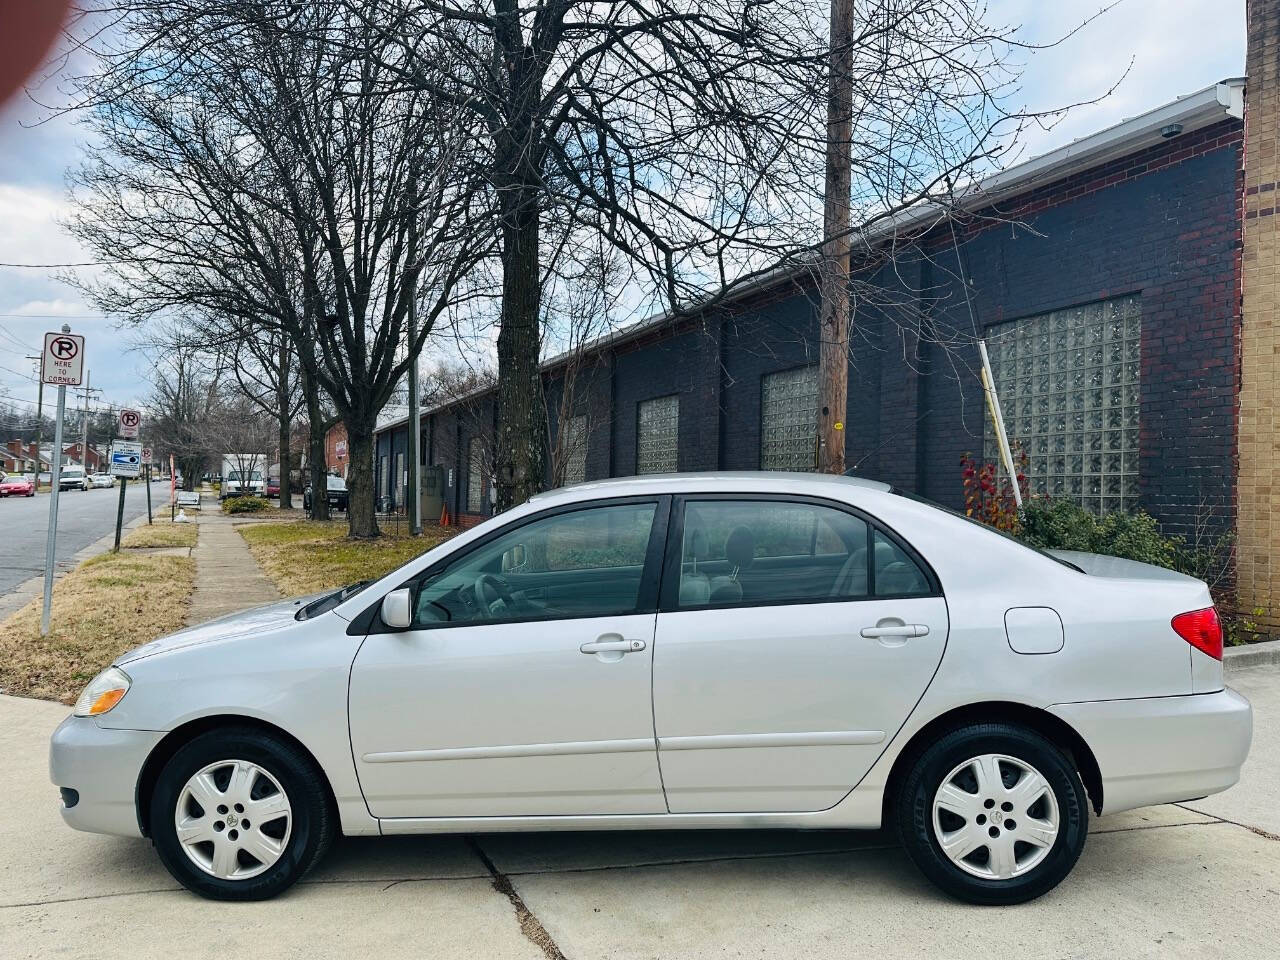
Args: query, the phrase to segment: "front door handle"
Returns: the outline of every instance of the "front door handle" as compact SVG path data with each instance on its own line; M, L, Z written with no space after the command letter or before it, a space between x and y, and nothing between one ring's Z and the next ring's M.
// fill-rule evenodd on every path
M861 629L861 636L870 639L893 638L903 639L923 637L929 634L929 626L922 624L905 624L897 623L865 628Z
M635 639L630 640L617 638L607 639L601 638L594 641L586 642L580 645L580 652L584 654L609 653L621 653L636 652L644 650L646 646L645 640Z

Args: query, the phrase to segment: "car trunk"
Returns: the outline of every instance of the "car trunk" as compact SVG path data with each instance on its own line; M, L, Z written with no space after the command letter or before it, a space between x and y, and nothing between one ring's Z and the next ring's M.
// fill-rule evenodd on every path
M1115 557L1076 551L1050 550L1052 555L1073 565L1089 576L1112 584L1123 591L1128 583L1139 589L1152 620L1166 624L1170 644L1180 657L1187 650L1192 694L1219 691L1224 685L1221 660L1204 652L1175 630L1173 619L1181 614L1213 607L1213 599L1206 584L1202 581L1184 574L1146 563Z

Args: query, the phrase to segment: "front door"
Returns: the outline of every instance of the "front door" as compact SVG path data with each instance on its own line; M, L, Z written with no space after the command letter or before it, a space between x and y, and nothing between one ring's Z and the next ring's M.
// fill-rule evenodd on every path
M671 813L815 811L837 804L870 768L923 694L941 658L949 628L945 602L928 567L900 540L857 514L821 501L750 498L687 499L683 504L683 526L673 532L667 573L654 644L654 717L665 793Z
M350 682L350 724L353 755L370 813L382 818L665 813L652 726L651 663L657 591L668 502L654 498L607 502L534 517L470 546L414 583L414 625L406 632L371 632L355 657Z

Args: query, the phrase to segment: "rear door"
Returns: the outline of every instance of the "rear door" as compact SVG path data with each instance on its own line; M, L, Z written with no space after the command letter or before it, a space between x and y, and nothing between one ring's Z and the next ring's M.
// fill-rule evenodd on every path
M938 584L924 560L896 535L843 505L818 500L747 496L676 499L654 650L654 718L667 805L672 813L810 811L833 806L863 777L923 694L942 656L948 629L947 609Z

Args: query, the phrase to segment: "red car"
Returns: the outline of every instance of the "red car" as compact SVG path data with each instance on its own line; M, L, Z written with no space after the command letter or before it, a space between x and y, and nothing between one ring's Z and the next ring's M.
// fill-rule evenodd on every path
M22 476L12 476L0 481L0 497L17 496L35 497L35 484L33 478Z
M280 493L280 480L277 478L268 478L266 486L266 495L269 497L278 497Z

